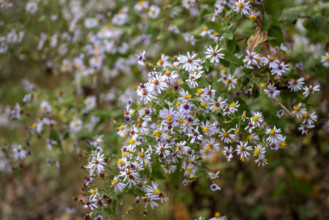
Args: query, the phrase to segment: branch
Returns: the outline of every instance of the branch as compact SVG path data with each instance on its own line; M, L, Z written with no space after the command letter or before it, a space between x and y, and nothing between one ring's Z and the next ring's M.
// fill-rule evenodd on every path
M287 112L287 114L293 118L295 118L295 117L292 113L292 112L287 109L278 99L279 98L274 98L274 99L279 106Z

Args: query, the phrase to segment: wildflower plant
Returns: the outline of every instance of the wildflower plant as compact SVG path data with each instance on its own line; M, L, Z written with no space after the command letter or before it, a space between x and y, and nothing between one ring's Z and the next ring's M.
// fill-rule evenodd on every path
M41 66L54 77L53 92L38 87L29 80L22 80L23 87L18 89L20 100L10 101L11 108L0 108L6 125L16 128L23 127L28 135L4 146L0 155L0 170L9 173L21 164L25 157L35 154L32 145L39 140L51 153L47 161L60 166L60 155L54 152L54 147L62 153L72 152L87 159L83 167L86 176L81 190L84 199L75 199L88 213L85 218L103 219L126 217L136 205L141 207L144 215L172 198L171 189L179 187L186 188L202 180L209 192L220 194L225 189L221 184L221 176L226 170L213 164L240 162L266 167L271 160L270 152L284 150L301 135L309 135L318 124L318 114L315 110L313 99L323 87L329 64L329 55L321 41L329 31L323 30L310 36L313 22L328 25L328 20L319 18L318 14L328 14L328 4L320 4L308 9L305 5L283 10L279 22L271 17L271 3L261 0L184 0L180 1L113 1L109 8L102 8L106 3L95 4L91 1L85 5L78 1L71 3L34 1L15 5L5 1L0 2L1 8L23 10L26 22L12 20L12 24L0 27L6 37L0 36L0 57L14 57L24 63L34 63ZM40 14L52 7L52 3L62 11L49 17ZM9 75L14 73L14 68L4 60L0 67ZM217 220L226 218L217 211L211 219ZM116 146L116 140L120 135L122 145ZM33 32L39 32L39 26L42 31L36 38ZM328 131L327 121L322 127Z

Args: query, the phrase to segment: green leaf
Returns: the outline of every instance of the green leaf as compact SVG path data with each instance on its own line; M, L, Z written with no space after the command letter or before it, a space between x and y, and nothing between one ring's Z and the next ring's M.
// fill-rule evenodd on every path
M224 56L224 60L225 60L236 65L237 66L242 66L243 64L242 60L238 59L233 53L227 50L222 50L221 53L222 53L226 56Z

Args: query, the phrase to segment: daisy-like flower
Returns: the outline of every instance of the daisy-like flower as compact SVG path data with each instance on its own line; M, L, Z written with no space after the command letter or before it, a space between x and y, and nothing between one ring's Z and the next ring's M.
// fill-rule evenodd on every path
M251 52L248 50L246 50L247 55L245 57L243 61L246 65L246 67L252 69L253 67L251 66L257 66L258 68L259 64L260 58L258 54L255 52Z
M171 66L171 64L168 60L168 56L164 55L166 54L161 54L161 57L157 62L158 65L164 67Z
M40 109L42 113L51 112L51 108L50 104L46 101L42 101L41 106L40 104Z
M82 128L82 124L83 124L81 120L79 119L73 119L75 120L71 121L69 127L70 131L74 132L75 133L81 130Z
M191 55L189 51L187 54L187 56L180 55L177 59L179 64L182 64L182 68L183 68L188 71L194 71L192 70L197 69L200 64L201 60L200 59L196 59L197 54L193 52Z
M272 55L268 55L267 57L263 57L261 58L261 62L265 67L265 65L269 65L269 68L272 69L276 69L279 64L279 60L274 58Z
M204 30L200 33L201 34L199 35L203 37L207 35L210 36L212 34L213 30L209 29L206 25L203 29Z
M151 101L151 100L155 98L155 97L154 93L150 87L151 86L146 86L143 84L142 83L137 91L137 93L140 97L140 100L145 103L147 103Z
M248 15L249 11L251 10L250 5L250 3L245 1L246 0L240 0L236 2L235 3L236 8L233 10L236 11L238 13L246 15Z
M233 77L230 73L230 75L223 77L222 80L224 83L227 88L228 86L228 90L235 89L235 86L237 82L237 79L234 78L234 75Z
M303 122L304 124L313 125L317 120L317 116L315 112L314 112L310 114L307 113L303 114L303 118L304 118Z
M238 144L237 147L237 155L240 155L240 159L244 161L244 160L248 160L248 159L250 155L250 154L251 153L247 152L252 150L252 146L247 146L248 144L248 142L240 142L239 146Z
M104 171L104 164L105 166L104 155L102 154L96 154L96 156L92 158L92 159L88 164L86 167L89 171L91 177L92 176L94 172L98 174L99 174Z
M192 143L196 142L196 143L202 140L203 136L204 135L201 135L198 131L198 127L196 127L193 132L187 134L187 136L191 137L191 139L190 143L194 144Z
M229 162L233 157L233 150L232 146L228 147L226 147L228 146L224 147L223 155L224 153L224 155L227 159Z
M295 115L296 115L297 118L303 117L303 115L307 113L307 112L306 108L302 107L302 103L300 103L296 106L294 106L294 109L292 113Z
M257 157L259 158L255 160L255 163L258 164L259 167L261 165L264 166L268 164L266 158L264 157Z
M193 72L189 74L189 79L185 81L189 84L189 86L192 88L194 88L198 86L197 79L198 79L202 76L202 72L197 71L193 71Z
M303 135L307 135L309 130L310 129L315 127L316 126L312 125L303 124L297 129L300 130Z
M215 48L214 48L210 46L208 47L206 52L205 52L207 60L208 59L210 59L210 62L213 63L219 63L219 59L223 59L224 58L224 54L223 54L219 52L223 49L217 47L219 46L217 44Z
M178 75L176 71L172 71L166 70L164 74L165 81L169 84L173 84L175 81L176 83L176 81L178 77Z
M277 117L280 118L284 115L284 111L285 110L281 109L277 112Z
M254 10L249 10L246 15L246 16L250 18L250 19L255 21L260 14L259 12L255 12Z
M157 183L153 182L152 181L152 186L147 186L146 189L146 195L149 197L154 199L159 198L159 195L160 191Z
M323 66L328 67L329 67L329 53L327 52L328 53L324 53L326 54L321 57L321 61L323 64Z
M288 64L284 64L284 62L280 62L282 63L278 64L276 68L272 68L271 73L273 74L271 75L276 75L280 76L288 71L289 67L288 69Z
M303 89L304 82L304 78L302 77L297 80L295 79L290 80L288 83L289 84L288 87L291 91L295 92L299 91Z
M20 159L24 159L26 157L27 153L27 151L23 149L21 145L17 145L19 146L16 146L12 148L12 151L13 155L12 153L13 158L17 160Z
M214 184L211 185L210 188L212 191L217 191L222 189L218 186L218 185L214 183Z
M160 12L160 8L158 6L154 5L152 5L149 9L148 16L153 19L157 18Z
M265 155L266 150L265 147L260 144L257 144L254 148L254 156L262 157L266 156Z
M138 54L136 54L137 59L137 63L142 66L144 65L145 53L145 51L142 52Z
M259 127L260 125L263 121L263 117L261 112L255 112L250 119L251 123L256 127Z
M150 80L150 90L153 91L155 90L159 93L157 94L161 94L161 92L167 88L168 88L168 87L167 83L163 82L165 81L165 77L160 75L156 73L155 76L151 77Z
M211 123L207 120L206 122L202 121L201 124L202 131L208 136L212 136L215 132L215 128L216 129L214 125L210 124Z
M232 140L234 140L235 136L234 134L230 134L230 132L229 134L230 130L226 131L223 127L221 131L219 131L219 134L220 140L224 142L225 143L232 143Z
M283 138L282 134L280 134L281 130L280 128L276 128L276 126L273 127L275 128L268 128L265 133L269 135L267 139L265 139L271 143L276 143L280 142Z
M37 3L33 2L28 2L26 6L26 11L32 14L34 14L38 9Z
M280 91L275 89L277 88L273 85L275 84L270 83L269 85L268 83L267 89L264 90L264 93L268 95L268 97L273 99L277 97L280 93Z
M320 87L319 85L315 85L314 88L311 84L310 86L306 86L302 89L304 90L303 94L306 98L307 97L311 94L314 94L314 92L320 91Z
M225 218L225 216L220 216L222 215L218 212L216 212L214 217L209 219L210 220L224 220Z
M208 172L208 176L209 176L211 180L217 179L219 177L220 171L215 172L217 173L212 172Z
M190 101L190 100L192 96L187 92L189 91L186 91L183 89L179 91L180 98L179 96L178 100L181 101L186 102Z
M88 96L85 100L86 110L90 110L94 108L96 105L96 97L94 96Z
M148 205L150 205L152 209L158 206L159 204L155 202L155 200L159 200L159 198L155 198L145 197L144 196L143 201L146 203L144 208L147 208Z

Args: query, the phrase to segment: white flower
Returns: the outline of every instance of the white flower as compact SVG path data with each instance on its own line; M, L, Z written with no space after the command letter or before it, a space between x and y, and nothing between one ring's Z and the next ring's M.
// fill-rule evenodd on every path
M243 61L246 65L246 67L252 69L253 67L251 66L255 66L259 67L259 63L258 60L260 61L259 55L255 52L251 52L248 50L246 50L247 55L245 57Z
M26 11L30 12L30 13L34 14L38 9L37 3L33 2L28 2L26 6Z
M250 154L251 153L247 152L252 150L252 147L251 146L247 146L248 144L248 142L240 142L239 146L238 144L237 147L237 154L241 156L239 157L243 160L246 160L244 159L248 160Z
M302 134L307 135L308 134L308 130L315 127L314 125L309 125L303 124L297 129L300 130Z
M269 135L267 139L265 139L271 143L276 143L280 142L283 138L284 137L280 134L281 130L280 128L276 128L276 127L275 125L273 129L269 128L266 130L266 134L268 134Z
M21 148L23 147L20 145L17 146L12 148L13 155L12 155L16 160L19 159L24 159L26 157L27 153L27 151Z
M75 133L81 130L82 128L82 121L79 119L73 119L75 120L71 121L69 126L70 130L71 131Z
M136 55L137 59L137 63L142 66L144 65L145 53L145 51L142 52Z
M313 125L317 120L317 116L315 112L314 112L310 114L306 113L305 112L303 116L304 118L303 122L304 124Z
M279 64L274 68L273 67L271 71L272 75L278 75L280 76L288 71L289 67L288 69L288 64L284 64L284 62L282 62Z
M221 190L221 188L216 184L212 184L210 187L211 190L214 191Z
M96 97L94 96L88 96L85 100L86 109L89 110L93 109L96 105Z
M321 61L325 67L329 67L329 53L327 53L329 52L325 53L325 55L321 57Z
M224 58L224 54L223 54L219 52L223 49L217 47L219 46L217 44L216 47L214 49L210 46L208 47L206 52L205 52L207 60L208 59L210 59L210 62L213 63L219 63L219 59L223 59Z
M149 10L148 14L150 18L154 19L157 18L160 12L160 8L158 6L152 5Z
M47 101L42 101L41 106L40 104L40 109L42 113L50 112L51 111L51 107Z
M267 57L263 57L261 58L261 62L265 67L265 65L269 65L269 68L272 69L276 69L279 63L279 60L274 58L272 55L268 55Z
M243 15L248 15L249 11L251 10L249 2L245 2L245 0L240 0L236 2L235 3L236 8L233 10L236 11L238 13L245 14Z
M268 95L268 97L273 99L280 94L280 91L275 89L277 88L273 85L275 84L270 83L267 87L268 88L264 90L264 93Z
M315 85L314 88L311 84L310 86L307 87L306 85L303 89L304 90L303 95L306 97L311 94L314 94L314 92L319 91L320 91L320 87L319 85Z
M289 86L288 84L288 88L292 91L295 92L299 91L303 89L304 82L304 78L302 77L297 80L293 79L288 82Z
M233 149L231 145L230 147L224 147L223 155L224 153L224 155L227 159L229 161L233 158L233 154L232 153Z

